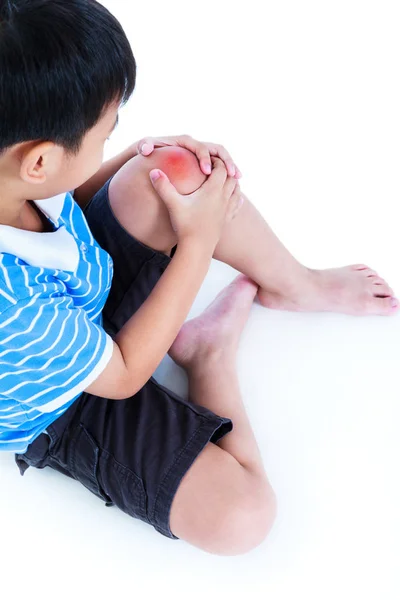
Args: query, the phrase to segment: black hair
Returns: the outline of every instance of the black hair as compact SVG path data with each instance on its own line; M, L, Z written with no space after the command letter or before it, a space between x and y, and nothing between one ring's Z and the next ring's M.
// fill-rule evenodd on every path
M95 0L0 0L0 153L17 143L34 140L51 141L64 147L69 154L78 154L85 135L99 120L114 101L125 105L135 88L136 74L136 63L128 40L119 22L105 7Z

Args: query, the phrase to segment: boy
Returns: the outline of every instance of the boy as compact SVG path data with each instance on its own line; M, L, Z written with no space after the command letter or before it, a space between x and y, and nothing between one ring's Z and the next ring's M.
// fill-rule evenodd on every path
M352 314L394 314L398 304L387 284L365 265L319 272L302 267L279 242L240 189L237 171L223 147L202 144L185 135L174 139L148 140L147 156L139 154L144 139L101 167L104 143L116 123L118 110L135 89L136 63L121 26L103 6L93 0L0 0L0 450L13 452L22 475L29 466L51 467L79 481L105 502L147 522L169 538L181 538L209 552L228 555L246 552L264 540L275 518L275 499L241 400L235 367L236 348L256 293L266 307L297 310L335 310ZM200 317L183 324L208 269L213 256L244 273L225 289ZM191 402L185 402L150 377L168 350L173 359L188 371ZM207 178L205 163L211 160L213 169Z

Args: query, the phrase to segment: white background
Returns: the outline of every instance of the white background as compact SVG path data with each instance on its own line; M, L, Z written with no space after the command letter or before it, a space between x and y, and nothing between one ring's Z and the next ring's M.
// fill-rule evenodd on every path
M245 557L219 558L162 537L150 527L104 505L76 482L50 470L29 469L22 479L11 455L0 455L1 573L13 588L12 597L136 598L145 596L167 598L240 597L280 599L351 599L364 597L391 600L400 596L399 382L400 318L355 318L326 314L306 315L272 312L254 305L237 360L242 390L279 503L279 517L267 542ZM378 270L400 294L399 178L400 102L399 69L400 44L398 2L382 0L290 1L137 1L109 0L103 3L123 22L138 64L137 86L129 105L121 111L121 122L106 150L109 158L140 137L184 134L225 145L244 174L240 185L292 252L308 266L321 268L363 262ZM214 263L189 316L197 315L236 273L228 267ZM187 393L183 373L166 358L156 376L177 391Z

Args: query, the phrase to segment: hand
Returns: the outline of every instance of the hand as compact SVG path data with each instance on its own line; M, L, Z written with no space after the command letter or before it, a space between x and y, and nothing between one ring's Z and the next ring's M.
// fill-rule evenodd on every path
M240 193L240 186L234 177L228 176L224 163L218 157L212 157L212 173L199 189L189 195L181 195L172 184L165 173L158 169L152 169L149 174L155 190L168 209L172 226L178 237L178 244L188 239L196 239L209 246L214 250L220 238L224 225L235 217L244 200Z
M198 158L202 172L208 176L211 172L211 156L217 156L224 162L229 175L238 179L242 177L240 170L236 166L226 149L221 145L210 143L197 141L188 135L172 136L156 138L152 137L143 138L133 146L137 154L141 154L148 157L156 147L173 146L177 146L185 148L193 152Z

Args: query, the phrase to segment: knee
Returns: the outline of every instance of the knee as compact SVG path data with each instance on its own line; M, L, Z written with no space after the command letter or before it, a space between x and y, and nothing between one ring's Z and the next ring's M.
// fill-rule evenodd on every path
M116 174L111 181L109 193L111 207L115 216L127 231L139 240L156 250L169 254L170 250L176 243L176 233L172 230L168 210L156 192L150 180L149 174L152 169L159 168L164 171L179 193L186 195L191 193L200 187L207 177L201 172L197 157L191 151L178 147L163 147L154 149L152 154L147 157L139 155L127 162Z
M114 179L118 180L119 186L132 190L132 185L136 181L140 180L140 185L147 184L147 188L155 197L157 195L150 181L149 174L152 169L158 168L166 174L179 193L184 195L192 193L202 185L208 177L202 173L197 156L186 148L168 147L155 148L151 155L148 156L138 155L129 161L119 170Z
M197 156L189 150L179 147L163 147L155 149L151 156L151 160L146 167L146 161L148 157L144 157L143 168L149 173L151 169L158 168L166 174L179 193L184 195L192 193L202 185L207 177L201 170Z
M255 491L251 494L245 495L231 504L226 510L221 520L214 526L213 531L206 532L206 543L204 549L213 554L224 556L232 556L244 554L259 546L267 537L275 520L277 511L276 498L272 490L269 487L267 491Z

